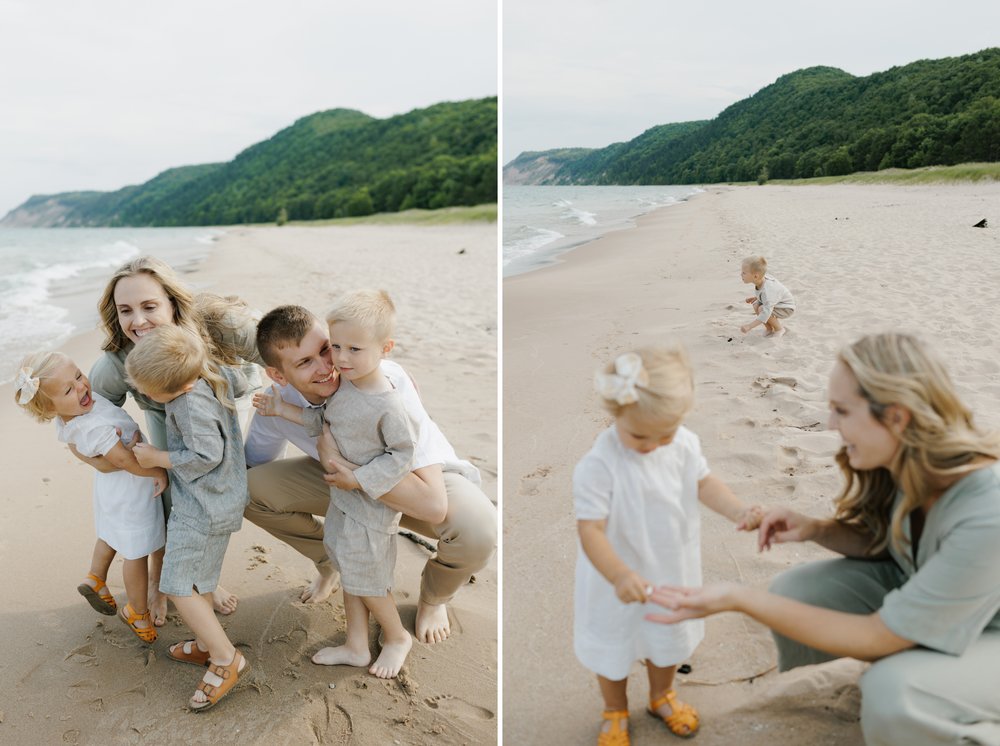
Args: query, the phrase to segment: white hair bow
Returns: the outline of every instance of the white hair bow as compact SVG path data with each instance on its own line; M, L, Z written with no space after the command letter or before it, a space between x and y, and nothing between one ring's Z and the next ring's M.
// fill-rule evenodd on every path
M625 353L615 359L615 372L610 374L598 373L595 378L596 389L603 398L616 401L620 405L626 405L638 401L637 385L643 372L642 360L637 353Z
M25 406L33 399L39 388L39 378L32 376L32 369L26 367L20 369L14 382L15 392L21 393L17 400L21 406Z

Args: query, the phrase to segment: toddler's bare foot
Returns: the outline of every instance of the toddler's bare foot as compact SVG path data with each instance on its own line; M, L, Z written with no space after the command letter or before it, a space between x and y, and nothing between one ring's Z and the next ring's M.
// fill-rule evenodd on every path
M338 574L328 564L319 569L319 574L313 580L309 586L300 594L300 601L307 603L318 603L327 599L338 587Z
M430 644L443 641L450 636L450 626L446 604L430 604L420 601L417 608L415 627L416 636L419 641Z
M225 616L231 614L236 610L238 603L238 597L228 591L220 586L218 586L212 593L213 608L215 612Z
M321 665L348 665L356 667L367 667L371 661L371 655L369 650L357 650L349 648L346 644L341 646L326 647L317 652L312 658L313 663Z
M412 646L412 639L407 633L405 637L395 641L385 643L378 657L368 670L371 674L384 679L393 678L397 676Z
M148 587L147 603L153 625L157 627L161 627L166 623L167 609L167 597L159 591L158 582L151 582Z
M785 335L786 331L786 330L783 326L782 328L773 333L773 335L772 335L776 340L781 338L781 337Z

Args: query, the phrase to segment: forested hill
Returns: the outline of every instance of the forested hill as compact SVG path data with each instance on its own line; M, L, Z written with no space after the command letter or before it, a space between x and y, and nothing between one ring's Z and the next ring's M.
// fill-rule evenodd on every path
M248 148L228 163L181 167L165 171L144 184L110 192L76 192L33 197L7 215L0 225L24 227L79 226L149 226L218 225L351 216L411 209L497 202L497 98L441 104L380 120L357 111L338 109L308 115L265 141Z
M505 183L538 184L681 184L755 180L761 178L802 178L886 169L1000 160L1000 49L993 48L962 57L920 61L864 77L856 77L836 68L814 67L787 74L750 97L729 107L711 121L654 127L633 140L592 151L549 151L521 155L504 168ZM572 153L552 169L550 153ZM534 167L538 160L551 166L541 172Z

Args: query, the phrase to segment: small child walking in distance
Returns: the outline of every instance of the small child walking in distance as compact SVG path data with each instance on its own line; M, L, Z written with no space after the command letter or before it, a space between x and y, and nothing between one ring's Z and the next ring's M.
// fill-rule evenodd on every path
M196 639L174 644L168 650L168 658L208 668L187 706L194 711L208 710L249 673L250 665L229 640L214 612L212 601L231 534L240 529L244 510L249 498L241 429L234 399L246 393L247 382L237 370L214 363L200 334L176 324L156 327L141 338L126 358L126 374L136 389L153 401L165 404L167 450L160 450L148 444L137 444L133 450L140 464L168 469L171 473L173 505L168 524L166 548L159 589L172 600Z
M574 637L575 653L584 666L596 673L605 707L598 746L628 746L627 676L636 660L645 660L649 684L648 713L662 720L673 734L687 738L697 732L700 720L694 707L677 700L673 685L677 665L690 657L703 637L702 624L664 626L645 621L646 603L655 586L666 584L697 585L701 583L699 502L733 521L741 531L756 529L764 512L759 506L747 507L720 478L710 474L697 436L681 424L693 405L693 376L685 353L681 348L644 349L620 355L595 378L602 405L614 418L614 424L603 431L573 472L573 493L580 543L576 570Z
M761 324L765 326L764 336L773 336L777 339L784 335L786 331L780 319L788 319L795 311L795 301L790 291L781 283L767 272L767 260L762 256L752 256L743 260L741 267L741 277L744 283L752 283L755 287L755 295L746 298L745 302L751 305L756 316L754 321L740 327L740 331L745 334Z
M139 431L138 425L126 412L92 391L89 380L69 357L57 352L41 352L25 357L14 383L16 403L42 423L55 419L58 439L75 447L80 454L88 457L103 456L120 470L108 473L95 471L93 493L95 524L98 539L93 552L90 572L78 589L96 611L108 615L118 614L140 640L150 644L158 638L147 607L148 555L162 548L165 540L163 510L159 496L167 485L167 474L162 468L142 466L127 446ZM107 573L116 554L123 556L123 574L127 603L120 611L106 583Z

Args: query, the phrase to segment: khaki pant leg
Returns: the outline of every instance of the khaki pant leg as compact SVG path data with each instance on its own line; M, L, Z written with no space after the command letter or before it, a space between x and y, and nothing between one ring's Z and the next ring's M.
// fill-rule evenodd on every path
M879 746L955 744L961 743L1000 746L1000 633L993 632L985 634L968 648L961 657L918 648L891 655L875 663L862 677L862 728L867 746Z
M420 601L429 604L447 603L470 578L487 564L496 549L497 537L497 509L482 490L465 478L457 474L445 472L444 478L448 501L447 516L441 524L434 525L402 515L400 527L438 539L437 553L428 560L422 575Z
M791 568L775 577L770 586L771 592L815 606L858 614L870 614L881 608L884 597L889 591L901 585L904 579L898 566L892 560L870 561L843 558L811 562ZM800 666L826 662L836 657L773 633L778 652L778 668L783 671Z
M308 457L275 460L252 468L248 472L249 502L243 514L247 519L313 561L318 567L330 562L323 544L324 524L316 516L325 516L329 505L329 488L323 480L323 471L318 461Z

